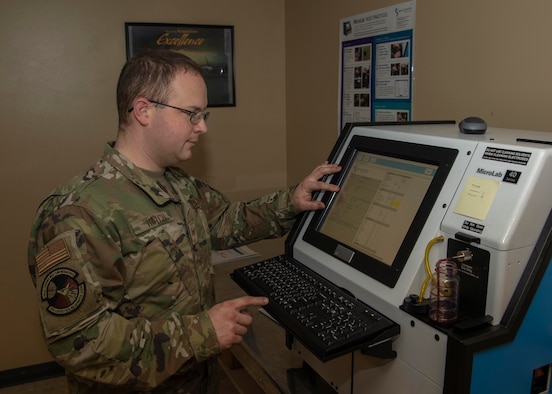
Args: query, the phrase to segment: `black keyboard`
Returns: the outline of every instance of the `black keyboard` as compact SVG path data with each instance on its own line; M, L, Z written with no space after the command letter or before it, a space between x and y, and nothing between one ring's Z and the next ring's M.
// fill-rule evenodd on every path
M237 269L231 274L231 278L248 294L256 296L267 296L270 302L264 308L296 338L321 360L326 361L347 353L389 340L400 332L400 326L305 266L288 257L282 255Z

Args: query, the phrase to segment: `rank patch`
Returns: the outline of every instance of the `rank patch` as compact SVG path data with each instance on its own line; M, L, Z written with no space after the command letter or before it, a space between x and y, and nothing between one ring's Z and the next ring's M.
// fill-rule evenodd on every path
M78 309L84 300L86 291L84 283L77 282L78 273L71 269L65 268L59 268L48 274L44 279L41 289L41 300L46 302L50 305L45 309L52 314L59 316L67 315Z
M70 254L67 246L63 238L57 240L40 251L35 257L36 267L38 277L47 271L47 270L60 263L70 258Z

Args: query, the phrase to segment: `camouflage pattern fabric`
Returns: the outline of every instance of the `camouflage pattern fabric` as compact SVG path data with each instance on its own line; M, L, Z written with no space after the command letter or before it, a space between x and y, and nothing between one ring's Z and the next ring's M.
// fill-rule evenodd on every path
M163 176L155 178L135 166L108 144L101 160L82 175L58 187L39 207L29 243L29 269L37 291L41 319L48 348L55 358L66 370L72 392L161 392L166 393L213 392L216 380L216 356L221 352L207 311L214 303L213 272L210 258L212 249L226 249L265 238L282 236L291 228L298 213L291 202L292 188L246 203L231 203L207 184L190 176L178 168L168 168Z

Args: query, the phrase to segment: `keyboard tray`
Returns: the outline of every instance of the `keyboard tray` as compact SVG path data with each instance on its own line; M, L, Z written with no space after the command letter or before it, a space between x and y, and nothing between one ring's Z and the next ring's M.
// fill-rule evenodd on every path
M270 302L264 308L290 333L323 362L357 350L365 350L386 342L390 344L391 338L400 333L400 326L302 264L285 255L281 255L237 269L231 273L231 277L247 294L255 296L267 296Z

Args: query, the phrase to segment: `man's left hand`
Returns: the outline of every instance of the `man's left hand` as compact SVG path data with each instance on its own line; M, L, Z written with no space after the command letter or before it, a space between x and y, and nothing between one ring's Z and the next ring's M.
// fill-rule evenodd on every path
M316 167L295 189L293 195L293 203L296 208L302 211L323 209L325 205L320 201L312 201L312 193L316 191L326 191L337 192L340 188L336 185L320 181L323 176L333 174L341 171L341 167L336 164L331 164L326 161L326 162Z

